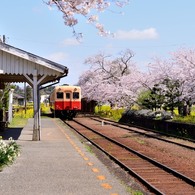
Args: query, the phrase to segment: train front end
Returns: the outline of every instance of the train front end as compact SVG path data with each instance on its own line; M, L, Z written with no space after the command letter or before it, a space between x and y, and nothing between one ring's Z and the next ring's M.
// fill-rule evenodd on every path
M72 118L76 116L77 112L79 112L81 109L81 88L78 86L57 86L54 91L54 95L53 100L54 98L53 105L54 114L58 117Z

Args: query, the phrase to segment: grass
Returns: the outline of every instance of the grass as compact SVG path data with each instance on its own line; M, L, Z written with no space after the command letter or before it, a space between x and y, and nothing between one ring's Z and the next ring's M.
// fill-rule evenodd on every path
M186 117L179 116L175 116L173 119L173 121L185 123L191 123L195 124L195 116L193 115L189 115L191 116L184 116Z
M179 115L177 110L174 111L175 115L173 119L173 121L178 122L186 123L190 123L195 124L195 106L192 106L190 115L184 117Z
M25 107L21 107L17 108L14 114L14 118L13 116L12 121L9 125L9 127L24 127L27 123L29 118L33 118L33 106L31 105L27 107L26 112L24 108ZM41 104L41 113L43 114L47 114L51 111L50 110L49 106L45 106L44 104Z
M27 124L28 118L23 118L19 116L17 116L13 118L11 124L10 122L9 127L13 128L16 127L23 127Z
M33 109L31 108L29 109L28 110L27 108L26 113L24 109L18 109L18 111L14 113L14 117L12 119L11 124L10 122L9 127L24 127L27 123L28 119L33 117Z
M27 124L28 118L33 118L33 108L31 105L26 111L22 108L18 109L18 112L15 112L12 121L9 125L9 127L23 127ZM100 116L112 119L116 121L117 121L121 118L123 113L126 110L122 108L114 109L113 109L108 105L103 105L101 106L96 106L95 109L95 113ZM195 106L193 106L191 111L191 115L190 116L182 117L176 114L174 117L173 121L188 123L192 123L195 124ZM50 113L50 111L49 106L45 106L43 103L41 106L41 112L43 115L46 114Z
M87 146L85 142L85 147L89 153L94 154L92 147L88 145Z

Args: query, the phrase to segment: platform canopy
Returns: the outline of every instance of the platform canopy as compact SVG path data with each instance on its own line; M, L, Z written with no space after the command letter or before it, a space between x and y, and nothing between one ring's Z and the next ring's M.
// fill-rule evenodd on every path
M40 81L39 85L42 85L49 82L55 81L67 75L68 71L68 68L62 65L41 57L28 52L17 48L7 44L3 43L0 42L0 82L26 82L31 85L33 84L29 81L29 79L33 80L33 75L36 70L37 72L37 76L39 81Z
M63 77L67 76L68 72L68 68L62 65L41 57L20 49L4 43L0 42L0 88L2 89L5 83L26 82L33 87L34 112L33 140L40 140L40 132L39 111L40 107L39 106L39 90L42 85L53 82L58 81Z

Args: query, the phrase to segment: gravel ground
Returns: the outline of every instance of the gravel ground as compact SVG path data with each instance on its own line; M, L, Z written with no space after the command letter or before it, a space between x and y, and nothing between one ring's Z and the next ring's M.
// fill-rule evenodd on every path
M109 171L113 174L125 185L126 185L130 194L136 194L136 192L139 194L143 193L145 195L151 195L152 193L150 192L141 184L136 179L129 175L129 173L127 172L118 165L105 154L100 150L96 147L92 145L81 136L75 133L79 138L81 141L81 142L90 147L92 151L101 162L107 167Z
M195 180L195 152L194 150L190 150L173 144L161 141L153 138L149 138L132 132L109 125L105 125L103 126L94 121L92 121L89 119L84 119L84 121L82 117L81 121L85 123L85 125L89 124L93 125L94 128L99 130L99 131L108 135L119 141L144 154L180 172L194 180ZM189 142L187 141L183 141L182 139L182 143ZM194 143L191 144L195 147Z

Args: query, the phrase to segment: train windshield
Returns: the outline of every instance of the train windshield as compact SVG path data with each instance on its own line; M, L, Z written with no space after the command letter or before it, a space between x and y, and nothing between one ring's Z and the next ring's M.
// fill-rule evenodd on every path
M57 95L57 99L63 99L63 92L58 92L56 93Z
M73 92L73 99L79 99L79 92Z

